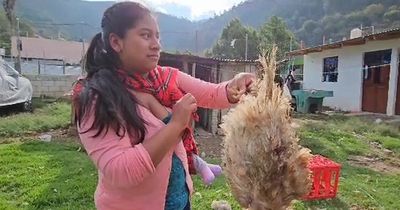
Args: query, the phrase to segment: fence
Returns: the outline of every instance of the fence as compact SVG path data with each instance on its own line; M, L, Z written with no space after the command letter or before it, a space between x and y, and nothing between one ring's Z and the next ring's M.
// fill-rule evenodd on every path
M24 75L81 75L82 71L81 65L77 64L72 65L66 63L62 60L55 60L35 59L21 59L21 73ZM11 66L15 66L15 58L9 57L4 57L5 62L9 64Z
M33 88L33 97L39 97L43 96L56 97L56 98L64 96L71 91L73 84L82 73L81 65L70 65L61 60L54 60L32 59L21 59L21 72L24 76L30 80ZM15 59L11 57L3 57L4 61L8 64L13 67L15 66Z

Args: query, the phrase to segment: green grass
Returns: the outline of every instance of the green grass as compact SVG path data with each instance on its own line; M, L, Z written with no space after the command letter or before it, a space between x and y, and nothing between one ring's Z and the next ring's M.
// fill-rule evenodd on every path
M208 187L204 185L198 176L194 176L193 179L196 192L193 196L191 201L192 203L192 209L199 210L207 209L211 209L211 205L213 201L226 200L231 204L233 209L242 210L238 204L235 200L232 194L230 193L229 188L223 177L219 177L213 184L213 185Z
M389 136L380 135L372 133L368 135L368 138L372 141L380 143L384 148L391 150L399 154L400 154L400 138L393 137Z
M354 153L366 154L364 153L368 151L369 146L365 143L370 142L378 142L385 148L400 154L400 127L397 127L383 123L379 124L376 124L371 120L367 118L357 117L346 117L342 115L325 116L317 115L313 115L309 116L305 115L299 115L298 118L303 119L312 119L317 121L311 121L305 124L305 125L300 131L300 135L302 138L304 145L313 147L323 143L326 150L332 149L329 145L336 144L341 144L334 140L342 140L342 135L346 140L343 149L348 150L354 150L347 153L349 155L358 155ZM364 141L360 141L359 136L364 138L367 142ZM331 156L325 153L324 155L328 155L330 157L335 157L335 155ZM337 150L332 150L335 152L341 152ZM328 141L327 138L334 138ZM328 146L324 144L328 143Z
M97 174L92 164L85 154L77 151L77 146L71 144L35 142L26 142L0 145L0 156L5 158L0 159L0 209L94 209L92 198L96 184ZM365 169L352 167L344 163L343 168L339 195L337 199L317 202L298 202L295 209L319 208L334 209L347 209L354 205L364 208L371 208L400 209L400 203L396 200L399 193L400 176L382 174ZM240 209L230 193L227 185L221 176L211 187L205 187L201 182L198 177L194 177L196 192L192 199L193 209L209 209L213 200L228 200L235 209Z
M69 103L60 101L54 102L45 102L37 100L33 102L36 107L33 113L20 113L7 116L1 118L0 125L0 137L11 137L24 136L35 133L48 131L52 129L63 128L68 126L70 122L70 112L71 108Z
M82 152L78 152L78 145L70 143L52 143L29 141L22 143L4 144L0 145L0 156L5 158L0 159L0 209L66 209L94 209L93 200L93 195L97 181L97 172L87 156ZM194 180L196 191L192 199L193 209L209 209L213 200L227 200L234 205L234 209L239 209L228 189L228 187L223 177L218 178L214 184L210 187L203 185L200 179L196 176Z
M0 145L0 187L0 209L94 209L93 200L93 195L96 184L97 174L92 164L87 157L85 153L77 151L78 147L72 144L51 143L37 142L27 142L23 143L5 144Z
M94 209L92 197L95 189L97 178L97 172L85 153L77 151L78 145L67 143L26 142L0 145L0 160L0 209ZM340 183L340 193L336 199L310 202L297 202L295 206L297 210L312 208L335 209L347 209L354 205L364 209L400 209L400 203L396 201L400 191L400 176L383 174L360 168L355 168L344 163ZM209 209L213 200L228 200L234 209L240 209L230 192L228 187L223 177L218 178L216 182L210 187L205 187L197 176L194 179L196 192L192 198L193 210Z
M73 139L65 141L59 139L52 143L36 142L29 137L31 133L47 131L52 128L59 128L68 125L70 107L68 103L62 102L49 102L37 101L35 113L31 114L24 113L2 118L0 122L0 139L7 139L4 144L0 144L0 209L10 210L19 209L94 209L93 198L97 180L97 171L85 153L78 150L79 145L72 143ZM365 209L400 209L400 203L397 198L400 193L400 175L375 172L366 168L349 165L346 160L351 155L366 155L375 154L369 142L378 142L385 148L392 150L396 157L400 157L400 131L395 127L384 124L375 124L367 119L351 117L345 117L341 115L328 116L320 115L299 115L295 117L305 121L299 132L301 144L311 149L314 154L322 154L342 164L339 192L337 198L328 200L316 201L296 201L295 210L318 209L348 209L352 208ZM198 176L193 177L196 191L192 198L192 205L194 210L210 209L211 203L216 200L226 200L232 205L233 209L241 209L233 197L223 177L219 177L213 185L209 187L204 186ZM221 161L216 159L210 161L217 163Z
M301 132L300 136L301 140L300 143L304 146L309 148L315 153L323 155L331 158L336 161L342 162L346 160L349 155L365 155L369 150L368 145L362 142L355 137L349 134L345 133L341 131L329 130L317 129L319 130L306 130Z
M392 150L396 155L400 155L399 145L400 147L400 132L396 127L384 124L375 124L370 120L362 118L350 117L345 117L341 115L329 116L299 116L300 119L314 119L305 124L300 130L299 135L301 139L301 144L311 149L314 154L321 154L334 160L342 164L339 192L337 199L309 202L301 202L296 204L296 209L318 208L327 209L348 209L355 206L362 209L400 209L400 202L396 199L400 193L400 175L381 173L364 168L351 166L346 161L349 155L367 155L374 154L369 142L378 142L385 148Z

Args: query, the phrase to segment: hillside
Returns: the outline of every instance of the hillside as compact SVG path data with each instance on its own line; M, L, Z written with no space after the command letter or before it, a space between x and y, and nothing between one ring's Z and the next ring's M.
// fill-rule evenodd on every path
M6 16L4 11L1 7L0 12L0 48L4 48L6 50L6 54L10 54L9 53L11 47L10 40L11 33L12 35L10 24ZM22 21L20 24L20 27L21 35L28 36L33 36L34 34L34 32L31 26Z
M246 25L258 28L273 15L281 16L297 37L298 41L303 40L307 46L322 44L322 38L325 34L327 39L340 40L344 37L349 35L349 31L355 27L373 25L377 31L385 28L400 27L400 4L398 0L248 0L218 16L205 20L192 22L185 19L163 14L157 13L160 26L163 48L169 51L195 51L197 45L199 52L211 47L217 40L222 30L231 19L237 17ZM102 12L114 2L89 2L78 0L17 0L16 8L18 16L34 27L37 32L46 37L57 37L60 31L62 37L69 39L78 40L82 38L89 40L99 29Z

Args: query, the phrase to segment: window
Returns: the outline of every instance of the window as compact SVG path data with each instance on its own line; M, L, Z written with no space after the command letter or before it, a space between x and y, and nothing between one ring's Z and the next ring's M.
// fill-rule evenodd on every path
M370 52L366 52L364 55L364 67L363 72L364 76L364 80L370 80L372 77L372 82L375 84L383 84L385 80L384 76L383 76L381 71L386 71L383 69L389 66L390 66L391 60L391 55L392 51L393 50L389 49L387 50L383 50Z
M390 65L391 61L391 49L387 50L385 50L370 52L366 52L364 55L364 65L373 66Z
M336 57L330 57L324 58L323 63L323 69L322 82L337 82L338 76L338 56L334 56Z

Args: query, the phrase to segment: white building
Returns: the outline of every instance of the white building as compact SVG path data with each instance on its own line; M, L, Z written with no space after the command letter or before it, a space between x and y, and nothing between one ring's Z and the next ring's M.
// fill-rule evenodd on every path
M389 115L400 115L400 102L399 61L400 39L400 28L398 28L363 36L352 34L352 39L342 41L324 45L295 51L289 53L290 56L304 55L304 72L303 89L310 89L329 90L334 92L334 97L324 98L324 105L334 108L346 111L359 112L363 111L368 112L381 113L385 113Z

